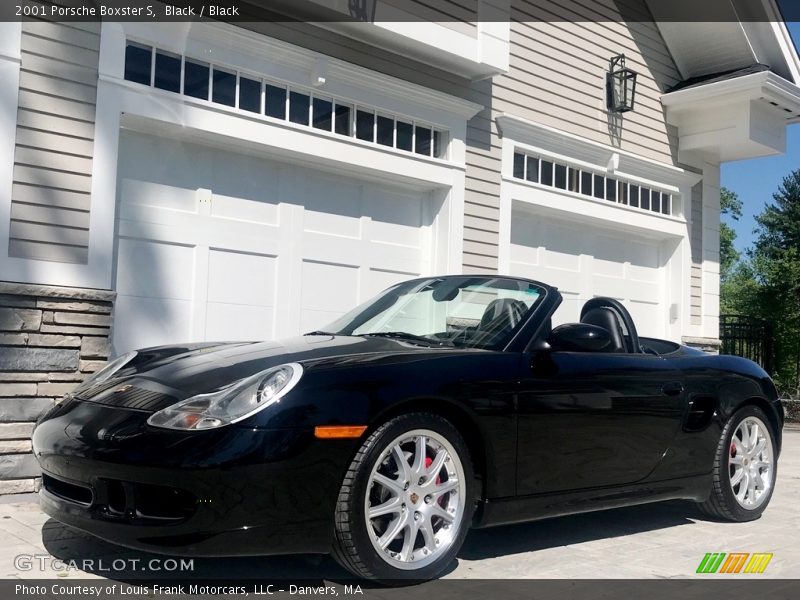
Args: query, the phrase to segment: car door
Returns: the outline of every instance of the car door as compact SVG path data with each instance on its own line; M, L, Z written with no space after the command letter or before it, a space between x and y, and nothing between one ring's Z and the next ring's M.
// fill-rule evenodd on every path
M518 449L517 494L523 495L625 484L642 480L657 466L679 428L684 409L683 385L679 373L662 357L646 354L620 354L542 350L533 354L521 377L518 398Z

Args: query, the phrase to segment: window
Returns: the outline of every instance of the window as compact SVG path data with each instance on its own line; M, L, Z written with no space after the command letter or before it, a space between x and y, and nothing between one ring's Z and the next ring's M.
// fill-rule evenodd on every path
M157 51L155 58L155 64L154 87L177 93L180 93L181 75L181 57L178 55Z
M236 74L225 70L214 67L213 73L212 102L234 107L236 102Z
M605 200L660 214L671 215L673 210L673 197L669 193L642 186L612 177L521 152L515 152L513 160L513 177L546 186L601 200Z
M266 98L265 99L265 114L273 118L286 119L286 89L282 87L266 84L265 89Z
M605 186L605 181L603 176L595 174L594 177L593 194L595 198L602 199L604 198Z
M386 116L378 115L376 121L377 144L390 147L394 146L394 119Z
M125 46L124 78L129 81L275 119L383 146L438 159L447 159L450 138L449 133L430 124L415 123L410 117L380 112L374 107L357 106L333 97L317 96L315 90L287 85L240 72L236 69L214 64L128 40ZM535 177L538 181L538 166Z
M539 172L540 166L538 158L530 157L530 155L527 159L526 174L526 178L528 181L537 182L539 181Z
M559 189L567 189L567 168L565 165L555 164L555 187Z
M331 132L333 124L333 104L331 100L322 98L314 97L312 103L313 120L312 125L314 128Z
M310 105L310 95L294 91L290 91L289 98L289 120L294 123L304 125L309 125Z
M417 125L415 128L415 147L414 149L415 153L430 156L431 152L432 130L427 127Z
M397 120L396 125L397 136L396 143L396 147L401 150L412 151L413 147L413 124Z
M540 160L540 183L547 186L553 186L553 162L544 160Z
M250 112L261 113L261 82L259 81L242 76L239 80L239 108Z
M513 175L515 178L524 179L525 177L525 162L526 156L520 153L515 153L514 157L513 170Z
M184 67L184 94L196 98L207 100L209 96L209 75L210 69L207 63L198 62L186 59Z
M152 51L151 47L129 42L126 44L124 78L129 81L146 85L150 85L151 81Z
M436 129L433 130L434 142L434 146L433 153L434 157L439 158L446 158L447 139L448 137L446 132Z
M369 112L361 109L356 110L356 138L366 141L374 141L374 124L375 116L373 112Z

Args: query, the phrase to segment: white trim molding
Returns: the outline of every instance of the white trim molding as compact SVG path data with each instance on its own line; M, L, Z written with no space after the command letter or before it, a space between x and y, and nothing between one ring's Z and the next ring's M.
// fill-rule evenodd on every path
M487 78L507 72L509 68L510 28L510 0L477 0L476 21L465 25L466 31L458 31L433 20L424 20L403 8L400 4L380 3L380 18L367 22L343 18L339 21L319 22L314 25L425 63L440 69L474 80Z
M686 169L657 161L605 144L591 140L532 121L502 112L496 119L501 138L514 140L520 148L541 152L554 158L561 158L569 162L597 170L611 172L620 177L654 183L659 187L676 190L680 187L692 185L700 180L700 175ZM512 156L506 157L507 146L504 142L503 176L511 176L513 165L513 147L509 146Z
M0 27L0 98L0 280L7 276L8 248L11 208L18 105L21 58L21 22L1 22Z
M784 153L786 149L786 126L800 121L800 87L768 70L760 72L670 92L661 96L661 101L666 109L667 121L678 128L681 159L691 163L693 153L700 160L722 162Z

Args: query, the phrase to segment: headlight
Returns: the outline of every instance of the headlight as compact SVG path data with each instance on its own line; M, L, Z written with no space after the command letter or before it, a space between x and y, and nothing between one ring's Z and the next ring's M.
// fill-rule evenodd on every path
M137 351L132 351L115 359L107 364L100 370L90 376L71 392L71 395L75 396L97 384L102 383L108 380L129 363L137 356Z
M302 375L303 370L301 365L296 363L288 363L261 372L212 393L194 396L155 413L148 420L148 424L158 427L183 430L197 430L221 427L244 419L280 401L297 383Z

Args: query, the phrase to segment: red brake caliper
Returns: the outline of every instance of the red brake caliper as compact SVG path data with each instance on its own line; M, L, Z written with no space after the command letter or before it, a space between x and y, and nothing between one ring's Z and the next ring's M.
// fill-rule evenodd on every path
M426 457L425 462L425 468L429 468L433 461L434 460L430 457ZM441 483L441 479L440 475L437 474L437 475L435 482L437 486ZM444 496L441 496L438 501L441 506L444 506L443 501L444 503Z

